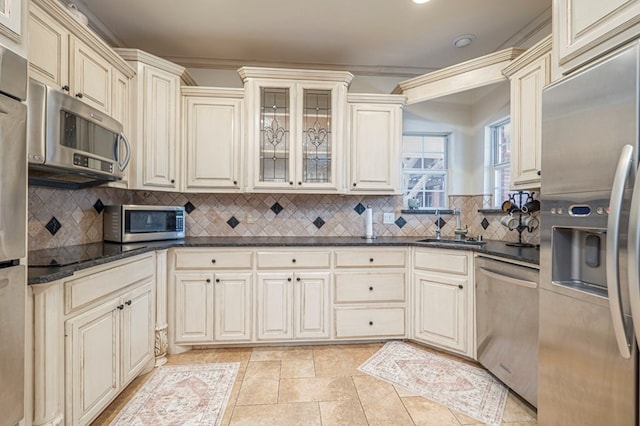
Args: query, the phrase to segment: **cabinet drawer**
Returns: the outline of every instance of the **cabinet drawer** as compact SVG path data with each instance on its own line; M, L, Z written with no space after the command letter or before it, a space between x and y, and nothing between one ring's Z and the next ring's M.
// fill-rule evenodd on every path
M154 275L155 271L155 254L150 254L141 259L131 260L128 262L111 268L105 269L66 281L64 285L65 299L65 312L67 313L86 305L100 298L111 294L143 279Z
M180 250L176 252L176 269L210 269L214 268L219 269L251 269L253 265L253 252L249 251L238 252L202 250Z
M343 267L405 267L406 250L383 250L361 249L356 251L336 251L335 257L336 259L336 267L340 268Z
M448 273L467 275L469 271L468 272L469 254L444 253L439 251L426 250L428 251L415 251L414 266L417 269L423 269Z
M401 272L391 273L335 273L335 303L382 302L403 302L405 299L405 274Z
M330 251L297 252L293 251L289 252L257 252L257 262L258 268L265 269L288 269L311 268L330 268Z
M373 309L367 308L359 309L355 308L353 309L336 309L336 338L376 337L387 336L394 336L401 337L405 335L405 308L383 308Z

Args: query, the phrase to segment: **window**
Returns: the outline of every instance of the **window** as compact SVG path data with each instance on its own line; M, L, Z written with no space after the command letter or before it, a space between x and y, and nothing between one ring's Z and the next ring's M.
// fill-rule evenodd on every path
M511 177L510 160L510 120L508 118L491 126L490 125L492 150L493 184L493 197L495 206L500 206L505 201L509 199L508 195Z
M444 208L447 204L447 151L449 136L445 134L423 133L413 133L403 135L402 152L402 187L404 207L423 209L428 208ZM409 205L409 200L414 200Z

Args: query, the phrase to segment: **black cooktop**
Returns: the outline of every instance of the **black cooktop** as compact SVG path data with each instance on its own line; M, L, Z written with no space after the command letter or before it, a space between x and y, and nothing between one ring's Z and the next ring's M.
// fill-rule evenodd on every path
M93 243L32 251L28 252L28 267L59 267L71 265L90 260L98 259L102 257L111 256L132 250L145 247L139 244L121 244L101 242Z

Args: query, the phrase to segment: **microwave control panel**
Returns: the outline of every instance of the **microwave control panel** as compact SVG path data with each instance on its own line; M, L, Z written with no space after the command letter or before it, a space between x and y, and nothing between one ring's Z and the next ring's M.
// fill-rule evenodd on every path
M104 172L113 173L113 164L93 158L86 156L80 154L74 153L73 157L73 161L74 165L101 171Z

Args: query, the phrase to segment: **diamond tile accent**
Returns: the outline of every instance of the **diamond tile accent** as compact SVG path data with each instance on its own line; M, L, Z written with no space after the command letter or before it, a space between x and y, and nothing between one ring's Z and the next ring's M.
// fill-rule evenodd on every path
M437 225L441 228L445 226L446 222L441 216L438 220L437 222L436 220L436 225Z
M104 205L102 201L98 197L98 199L94 204L93 206L97 213L100 214L104 209Z
M394 222L400 228L404 227L406 224L407 223L405 219L401 216Z
M232 216L227 222L228 225L232 228L234 228L238 226L240 222L234 217L236 216Z
M366 209L366 208L362 203L358 203L358 204L354 209L359 215L363 214Z
M277 215L283 210L283 207L277 202L273 204L270 209Z
M60 222L57 220L55 216L50 219L50 220L45 226L46 229L50 232L52 236L56 234L62 226Z
M187 214L191 214L196 208L189 200L185 205L184 203L185 212L186 210Z
M485 231L489 226L490 224L489 222L486 218L482 218L484 219L482 220L481 225Z
M322 218L318 217L312 222L319 230L325 223L325 222Z

